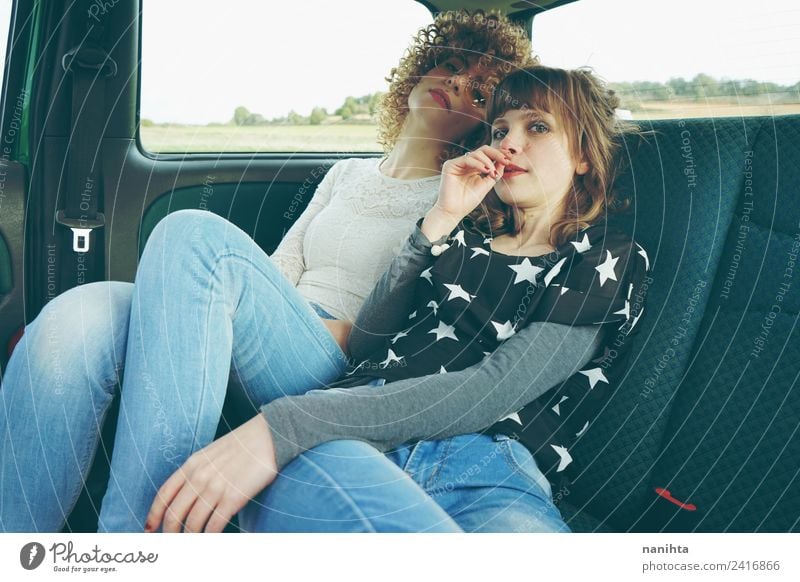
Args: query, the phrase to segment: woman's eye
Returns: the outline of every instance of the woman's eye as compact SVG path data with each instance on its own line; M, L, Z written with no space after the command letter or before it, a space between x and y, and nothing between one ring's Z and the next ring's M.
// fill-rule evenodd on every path
M450 61L446 61L443 65L444 69L445 68L452 73L456 73L460 70L459 69L454 63Z
M504 138L508 130L504 129L496 129L492 131L492 136L493 140L500 140Z
M473 106L480 108L485 108L487 100L485 96L481 92L477 90L473 90L472 95L472 102Z
M549 132L549 128L546 124L539 122L531 124L530 128L534 133L538 133L543 134Z

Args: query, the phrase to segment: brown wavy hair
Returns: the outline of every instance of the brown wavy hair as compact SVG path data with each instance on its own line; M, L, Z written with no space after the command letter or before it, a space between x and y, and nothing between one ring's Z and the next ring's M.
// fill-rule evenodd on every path
M619 105L619 98L588 68L569 70L540 66L536 66L510 74L499 85L493 94L487 109L487 126L511 109L527 109L543 111L553 115L566 130L573 159L588 161L588 173L573 176L572 186L562 202L562 216L551 225L550 244L556 248L575 238L576 233L600 221L609 213L620 212L628 208L630 200L617 201L612 192L613 181L621 166L617 155L626 135L639 133L639 129L635 124L617 119L615 110ZM466 219L470 226L485 235L517 234L523 227L516 223L512 208L502 202L492 190L484 200Z
M478 63L488 71L481 86L491 93L502 78L514 71L537 64L539 60L533 56L531 44L524 30L499 12L479 10L474 11L461 10L441 12L432 23L419 31L397 67L393 68L386 80L390 83L389 90L381 98L378 115L379 129L378 141L387 153L394 147L409 112L408 103L409 95L421 77L440 63L453 56L468 57L478 57ZM440 163L481 145L485 141L486 128L482 126L477 128L458 143L445 148Z

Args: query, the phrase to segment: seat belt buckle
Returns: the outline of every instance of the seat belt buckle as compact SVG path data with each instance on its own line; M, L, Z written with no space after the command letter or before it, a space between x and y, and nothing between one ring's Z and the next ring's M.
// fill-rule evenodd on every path
M56 217L56 222L70 228L73 233L73 251L77 253L87 253L90 249L90 237L92 230L103 227L105 224L104 214L98 212L95 219L78 219L66 217L63 210L58 210Z

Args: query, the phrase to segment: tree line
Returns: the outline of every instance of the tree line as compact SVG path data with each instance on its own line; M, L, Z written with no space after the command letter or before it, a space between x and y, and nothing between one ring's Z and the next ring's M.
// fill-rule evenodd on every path
M706 74L699 74L689 80L680 77L670 79L665 83L645 81L614 83L608 85L619 94L624 101L649 101L690 100L698 101L712 98L725 98L734 101L740 98L749 98L768 95L776 102L797 102L800 98L800 82L790 85L782 85L750 79L736 80L716 79Z
M646 101L693 100L717 99L726 98L733 101L743 98L753 98L767 95L775 103L800 102L800 81L791 86L748 79L738 80L716 79L706 74L699 74L691 79L671 78L665 83L645 81L610 83L609 87L620 95L623 108L637 109L637 104ZM232 119L223 124L215 123L209 125L255 126L274 125L318 125L331 121L343 121L351 123L373 123L381 93L377 92L359 97L348 96L341 105L331 113L322 107L314 107L309 115L303 115L294 110L289 111L286 115L269 119L242 106L236 107ZM151 121L144 119L142 125L156 125Z
M245 106L240 106L235 109L231 124L238 126L283 125L319 125L328 120L332 115L343 121L373 121L381 94L377 92L359 97L348 96L340 107L334 110L332 114L322 107L314 107L308 116L304 116L293 110L285 116L267 119L260 114L250 112Z

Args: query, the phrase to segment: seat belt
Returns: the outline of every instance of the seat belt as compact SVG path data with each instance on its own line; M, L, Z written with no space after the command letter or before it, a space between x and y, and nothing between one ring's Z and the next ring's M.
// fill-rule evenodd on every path
M62 67L72 78L71 130L67 151L67 174L61 204L56 216L56 222L65 227L64 234L60 237L59 264L61 293L77 285L105 278L102 237L97 231L105 225L105 217L98 209L102 196L101 163L102 157L100 148L107 117L105 109L105 80L116 75L117 66L100 43L101 31L95 26L89 36L81 44L67 52L62 59Z

